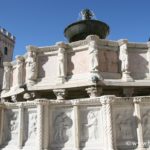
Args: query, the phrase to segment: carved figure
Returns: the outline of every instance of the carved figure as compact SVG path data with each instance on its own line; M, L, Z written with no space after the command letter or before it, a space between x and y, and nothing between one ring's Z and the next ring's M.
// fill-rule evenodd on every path
M148 111L143 115L142 120L143 125L144 129L143 127L144 131L142 132L145 134L143 134L145 138L149 138L150 136L150 111Z
M9 90L10 88L10 83L11 71L11 67L7 65L4 65L4 70L3 83L3 89L5 90Z
M17 65L16 63L16 67L17 73L16 71L17 77L16 75L17 82L17 86L21 86L23 83L23 61L21 57L20 59L19 55L16 59Z
M64 55L65 49L63 48L59 48L58 53L58 76L60 77L64 77L66 75L65 72L65 53Z
M67 141L68 139L68 135L67 137L66 133L69 128L71 128L72 124L72 120L63 112L61 113L60 114L56 116L54 123L55 130L54 135L54 141L58 143L60 142L63 143Z
M133 137L132 130L132 124L131 119L126 117L127 116L123 116L120 114L118 115L117 115L116 119L116 123L117 137L118 140L123 139L131 139Z
M88 127L88 132L89 136L88 134L89 141L91 139L96 139L97 137L97 127L98 121L96 116L94 112L92 111L90 111L87 116L87 119L88 123L87 121L86 127Z
M98 49L95 41L91 41L89 45L89 49L90 59L90 70L93 71L98 71L98 64L99 66L98 57Z
M125 44L121 46L120 51L120 58L122 62L121 65L121 71L124 72L128 72L129 67L128 56L127 45Z
M37 68L36 57L36 53L32 51L29 51L28 54L26 61L26 79L28 83L28 80L33 80L34 82L37 78Z

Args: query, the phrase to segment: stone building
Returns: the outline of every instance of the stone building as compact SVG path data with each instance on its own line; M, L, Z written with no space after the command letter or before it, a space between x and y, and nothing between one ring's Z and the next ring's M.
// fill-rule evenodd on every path
M15 37L9 32L5 29L0 27L0 88L0 90L2 86L1 85L2 85L3 69L3 62L8 62L12 61L14 47L15 45Z
M87 10L82 12L82 16L83 20L72 24L65 29L65 34L69 39L69 43L59 42L54 45L45 47L27 46L27 53L23 56L17 56L14 62L6 63L7 71L4 72L3 90L1 94L0 113L0 145L2 150L83 150L146 150L150 149L150 98L149 94L150 86L150 43L137 43L129 42L125 39L114 41L105 39L110 28L104 23L100 21L100 33L95 31L97 28L90 30L91 22L98 22L96 21L90 21L90 14ZM74 26L78 25L83 27L83 23L85 28L78 30ZM95 35L90 35L93 31ZM83 33L84 29L88 32Z

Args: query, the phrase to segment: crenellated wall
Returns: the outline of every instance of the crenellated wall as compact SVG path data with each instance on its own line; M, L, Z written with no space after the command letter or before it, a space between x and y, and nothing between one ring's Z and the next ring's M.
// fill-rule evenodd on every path
M108 95L95 98L80 99L63 101L59 101L44 99L37 99L31 102L13 103L0 103L0 145L2 150L19 149L28 150L32 149L39 150L58 150L62 149L67 150L77 150L81 149L86 150L122 150L127 149L129 150L134 149L141 150L150 148L149 140L150 140L149 114L150 114L149 108L150 106L150 97L138 97L126 98L116 97L112 95Z

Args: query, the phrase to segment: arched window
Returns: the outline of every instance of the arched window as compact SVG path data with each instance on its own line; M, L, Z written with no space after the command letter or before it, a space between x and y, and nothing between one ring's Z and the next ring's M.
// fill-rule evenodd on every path
M8 48L6 47L4 47L4 55L7 55L8 53Z

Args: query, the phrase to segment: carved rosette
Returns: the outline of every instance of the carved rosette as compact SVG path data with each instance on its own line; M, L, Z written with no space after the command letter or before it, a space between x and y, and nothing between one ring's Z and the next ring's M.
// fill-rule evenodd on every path
M112 108L111 104L114 102L115 98L115 96L111 95L109 96L102 96L100 100L102 105L103 113L105 119L104 120L104 127L106 136L105 137L105 145L107 150L115 150L116 145L115 140L116 139L113 139L112 124Z

